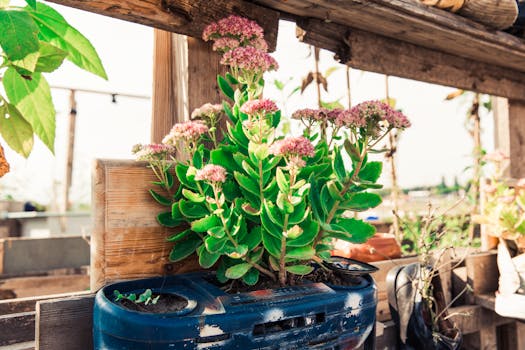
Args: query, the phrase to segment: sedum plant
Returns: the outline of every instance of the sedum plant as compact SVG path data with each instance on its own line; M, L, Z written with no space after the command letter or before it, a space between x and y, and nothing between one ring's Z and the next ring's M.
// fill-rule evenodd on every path
M380 196L368 190L382 188L378 182L383 163L369 160L369 154L376 152L379 142L394 128L403 129L411 125L405 116L379 101L364 102L349 110L303 109L292 114L304 127L302 137L276 135L282 113L273 101L262 98L264 72L278 68L278 64L266 51L262 28L254 22L237 16L231 16L207 26L202 38L215 42L212 47L223 55L221 62L231 68L225 77L218 76L218 84L228 100L221 105L206 104L192 113L192 120L175 125L161 144L137 145L134 150L138 160L146 160L157 176L157 188L150 191L154 199L168 209L157 216L158 222L167 227L185 227L167 239L175 243L170 255L171 261L179 261L196 252L203 268L217 267L217 280L241 279L248 285L255 285L261 276L286 286L299 276L309 275L313 270L313 263L329 262L334 238L354 242L364 242L376 232L373 226L346 213L363 211L381 204Z
M24 157L28 157L32 150L35 133L52 152L54 152L55 130L55 111L52 100L50 88L43 74L52 72L59 68L66 58L80 68L107 79L106 74L98 55L89 41L66 21L62 15L48 5L32 0L25 0L26 6L15 6L11 0L0 0L0 74L5 94L0 93L0 134L9 147Z

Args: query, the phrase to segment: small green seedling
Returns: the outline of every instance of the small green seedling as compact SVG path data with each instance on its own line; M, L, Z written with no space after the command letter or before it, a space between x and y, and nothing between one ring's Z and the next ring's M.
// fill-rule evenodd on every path
M138 296L134 293L127 294L122 294L117 290L114 291L115 301L116 302L126 299L133 302L137 304L144 303L145 305L152 304L154 304L153 305L157 303L161 295L153 296L151 289L146 289L143 293Z

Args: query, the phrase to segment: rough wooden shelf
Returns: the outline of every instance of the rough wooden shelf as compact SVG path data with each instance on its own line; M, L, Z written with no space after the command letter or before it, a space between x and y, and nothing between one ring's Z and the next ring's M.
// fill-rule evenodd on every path
M423 5L417 0L292 0L285 1L273 0L255 0L254 2L280 12L282 17L287 15L293 18L314 18L377 34L424 47L470 59L474 61L488 63L525 72L525 41L503 32L495 30L463 17L441 10ZM388 55L388 51L383 54Z

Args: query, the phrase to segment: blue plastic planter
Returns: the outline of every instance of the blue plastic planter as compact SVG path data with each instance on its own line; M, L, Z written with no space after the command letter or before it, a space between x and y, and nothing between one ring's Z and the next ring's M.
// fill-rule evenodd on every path
M330 286L320 283L239 294L227 294L210 282L214 277L209 273L194 273L181 275L116 283L105 287L97 293L94 309L94 349L105 350L128 349L132 350L189 349L280 349L321 349L340 350L353 349L361 345L368 336L373 341L377 298L375 285L369 274L359 278L359 284L350 287ZM113 301L113 291L142 293L148 287L155 293L172 293L188 298L188 306L180 312L168 314L154 314L127 310Z

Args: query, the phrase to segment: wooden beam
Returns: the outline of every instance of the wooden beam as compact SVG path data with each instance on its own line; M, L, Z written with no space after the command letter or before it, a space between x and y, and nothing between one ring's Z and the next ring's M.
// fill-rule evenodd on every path
M279 13L273 10L261 7L242 0L222 0L218 1L198 0L71 0L48 0L55 3L80 9L99 14L153 27L167 31L199 38L205 26L212 22L232 14L238 15L256 20L263 28L271 51L275 50L276 44Z
M14 314L0 315L0 346L5 346L34 340L35 336L35 311L30 312L26 312Z
M73 296L81 296L86 295L91 293L84 291L82 292L77 292L58 294L42 296L34 296L23 298L0 300L0 315L14 314L19 313L27 312L31 312L35 311L36 302L40 301L52 299L72 297Z
M499 67L484 63L474 62L472 60L419 46L391 38L336 24L313 19L303 20L298 19L297 23L299 27L298 36L304 42L336 53L336 58L353 68L454 87L496 95L525 100L525 73Z
M525 101L509 100L508 131L509 129L509 149L507 154L510 156L510 177L517 179L525 177Z
M327 22L331 22L388 37L438 51L466 58L471 62L478 61L513 69L519 71L525 71L525 45L523 40L506 33L493 30L473 21L445 11L423 5L419 1L407 0L291 0L284 1L276 0L256 0L257 3L282 12L283 17L292 17L315 18ZM382 55L393 55L388 50L384 50Z
M14 276L32 273L40 273L55 269L66 268L77 268L89 265L89 245L85 239L81 236L57 236L59 237L39 238L14 238L0 239L0 277ZM53 252L61 252L58 254L49 254Z
M89 295L43 301L38 302L36 306L36 328L35 333L36 349L45 350L70 349L93 349L92 332L93 323L92 318L94 299L94 294Z
M154 32L154 52L153 75L152 115L151 130L151 143L160 143L166 134L168 134L174 124L183 120L188 116L187 105L187 44L185 36L172 33L156 29Z

